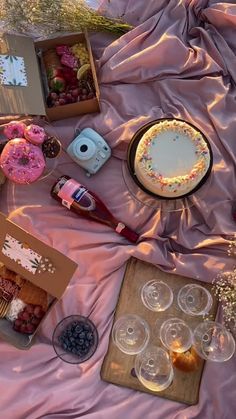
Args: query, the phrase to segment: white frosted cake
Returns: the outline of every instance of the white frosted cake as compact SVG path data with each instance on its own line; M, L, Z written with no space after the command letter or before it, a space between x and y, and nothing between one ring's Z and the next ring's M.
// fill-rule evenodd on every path
M191 192L201 181L207 173L211 163L211 157L208 144L200 132L186 122L173 119L174 120L164 120L154 125L149 129L145 133L139 142L136 151L134 163L135 174L140 183L149 191L162 197L171 198L180 197Z

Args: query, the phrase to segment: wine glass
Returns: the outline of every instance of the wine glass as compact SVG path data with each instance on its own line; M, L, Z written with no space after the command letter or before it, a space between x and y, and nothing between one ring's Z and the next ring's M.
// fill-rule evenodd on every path
M173 380L173 368L167 351L159 347L153 346L155 345L150 345L140 353L136 356L135 363L135 372L137 377L144 387L156 392L161 391L169 387Z
M149 309L153 311L159 312L167 310L171 305L173 301L173 293L171 289L167 284L162 281L157 281L155 278L145 283L141 290L141 298L144 305Z
M187 324L182 319L176 318L170 318L163 322L160 329L160 339L162 343L168 350L179 353L182 353L186 351L191 347L192 343L192 334L191 330Z
M92 321L88 318L80 315L72 315L65 318L58 323L55 329L53 334L52 341L53 347L58 357L64 361L71 364L79 364L84 362L91 358L97 348L98 344L98 333L96 328Z
M143 350L147 346L150 336L150 330L148 325L146 321L140 317L136 315L132 314L126 314L128 315L121 316L115 323L112 330L112 338L115 345L124 353L131 355L137 354Z
M178 305L183 312L189 315L195 316L204 315L208 313L212 306L213 301L212 297L210 293L207 289L202 286L195 284L187 284L180 289L178 293L177 299Z
M193 345L196 351L201 358L212 361L219 362L223 362L229 360L233 355L235 351L235 342L233 337L229 331L225 327L219 323L212 321L204 321L199 324L195 329L193 333Z

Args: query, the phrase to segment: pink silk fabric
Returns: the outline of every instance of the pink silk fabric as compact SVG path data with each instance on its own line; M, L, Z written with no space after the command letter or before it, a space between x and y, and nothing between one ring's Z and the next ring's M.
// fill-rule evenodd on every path
M198 405L190 406L103 382L100 378L100 369L107 350L114 313L127 260L132 256L156 265L163 270L210 282L219 273L233 268L235 260L227 255L228 236L234 234L236 225L231 216L232 203L236 198L235 160L236 148L236 5L234 1L224 2L200 0L135 0L110 0L102 3L109 16L122 16L136 28L118 39L109 34L92 34L90 38L96 62L101 95L101 112L54 123L50 129L59 136L65 148L75 136L76 129L91 127L104 136L112 148L112 158L97 175L88 179L84 172L63 153L55 173L46 179L29 186L18 186L6 183L1 193L0 208L14 221L37 237L78 262L78 268L62 298L53 309L42 326L34 346L27 352L18 350L4 342L0 341L0 412L3 419L75 419L81 417L88 419L122 418L141 419L234 419L236 410L236 366L235 357L223 364L207 362L203 373ZM182 118L196 125L208 136L214 155L213 171L204 192L197 194L194 205L181 211L170 212L151 199L137 199L135 190L128 176L124 176L127 148L134 133L145 123L161 117ZM61 206L50 197L51 186L59 174L68 174L97 193L115 216L139 233L140 237L137 245L131 244L108 227L77 217ZM57 323L64 317L76 313L91 317L98 329L100 341L97 351L90 360L79 366L73 366L65 363L56 357L51 343L52 333Z

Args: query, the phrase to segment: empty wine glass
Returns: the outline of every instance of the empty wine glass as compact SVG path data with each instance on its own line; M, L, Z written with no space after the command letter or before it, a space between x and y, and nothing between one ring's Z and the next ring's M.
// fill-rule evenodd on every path
M233 355L235 351L235 342L233 337L229 331L225 327L219 323L212 321L204 321L199 324L195 329L193 333L193 345L196 351L201 358L212 361L219 362L223 362L229 360Z
M182 319L176 318L171 318L163 322L161 326L160 331L160 339L162 343L165 347L171 351L181 353L187 351L191 347L192 343L192 334L191 330L187 324Z
M169 387L173 380L173 368L167 351L159 347L152 345L146 347L146 349L136 356L135 363L135 372L140 382L147 388L153 391L161 391Z
M128 314L120 317L115 323L112 332L112 337L113 341L118 348L124 353L132 355L137 354L143 350L147 346L150 336L150 330L148 325L146 321L140 317L136 315L132 314Z
M171 305L173 301L173 293L171 289L167 284L162 281L158 281L154 279L149 281L142 287L141 294L141 298L144 305L150 310L158 312L167 310Z
M180 289L177 297L178 305L182 311L189 315L196 316L200 315L204 315L208 313L212 306L213 301L212 297L210 293L207 289L202 286L195 284L187 284Z

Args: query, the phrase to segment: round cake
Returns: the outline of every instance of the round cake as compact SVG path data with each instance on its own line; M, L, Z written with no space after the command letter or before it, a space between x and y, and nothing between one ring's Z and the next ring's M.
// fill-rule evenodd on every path
M209 145L207 141L201 133L191 125L183 121L174 119L170 120L163 120L155 124L144 133L137 146L134 161L134 170L136 178L145 189L155 195L165 198L177 198L188 194L196 188L209 171L211 164L211 153Z

